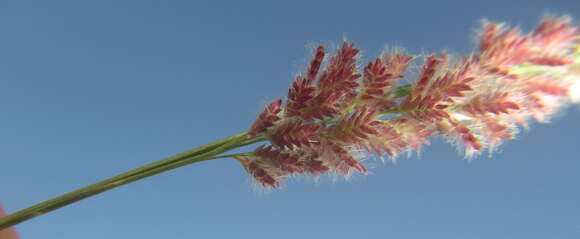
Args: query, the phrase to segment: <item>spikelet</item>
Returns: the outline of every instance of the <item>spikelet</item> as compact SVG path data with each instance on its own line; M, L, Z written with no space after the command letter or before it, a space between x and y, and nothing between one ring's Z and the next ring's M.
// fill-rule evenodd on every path
M253 137L257 135L266 131L269 127L273 126L276 121L280 120L280 117L278 116L279 112L280 114L282 101L283 100L279 99L266 106L264 110L260 114L248 132L248 137Z

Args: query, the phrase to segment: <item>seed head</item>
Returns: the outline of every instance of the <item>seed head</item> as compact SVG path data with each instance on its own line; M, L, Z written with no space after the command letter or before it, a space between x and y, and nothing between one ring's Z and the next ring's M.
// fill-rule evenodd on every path
M393 157L405 151L420 150L421 146L429 143L428 137L438 135L448 137L462 147L468 157L488 149L492 150L505 140L514 138L518 127L527 127L527 122L533 119L544 122L565 105L580 100L580 33L577 28L571 25L569 18L547 16L532 33L524 34L517 28L508 28L498 23L485 23L479 35L479 50L452 63L446 53L426 56L414 83L405 86L400 83L409 64L415 57L399 51L384 54L367 63L360 73L357 67L359 49L352 43L345 41L340 49L327 60L323 45L318 47L304 75L297 75L289 90L285 107L280 99L266 106L247 134L252 138L262 133L271 144L257 148L250 156L239 158L250 175L261 185L267 188L278 188L291 174L308 174L314 176L329 172L348 177L354 173L365 174L369 172L353 152L364 152Z

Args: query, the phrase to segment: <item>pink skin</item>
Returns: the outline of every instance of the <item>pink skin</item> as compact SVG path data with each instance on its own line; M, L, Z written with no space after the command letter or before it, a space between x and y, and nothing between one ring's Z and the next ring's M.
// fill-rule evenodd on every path
M19 239L19 237L16 231L13 227L2 230L0 230L0 239ZM0 217L2 217L6 215L6 213L1 205L0 206Z

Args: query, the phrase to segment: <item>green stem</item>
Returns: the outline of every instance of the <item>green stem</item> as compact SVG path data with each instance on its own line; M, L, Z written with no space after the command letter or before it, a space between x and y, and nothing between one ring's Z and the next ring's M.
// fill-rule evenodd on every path
M173 169L187 165L203 161L219 158L223 158L229 155L217 156L216 155L229 151L229 150L265 140L263 136L248 138L246 133L242 133L220 140L216 141L158 161L126 172L99 182L65 194L49 200L42 202L4 217L0 218L0 230L10 227L19 223L73 203L123 185L148 177Z
M243 156L251 156L252 154L252 152L245 152L247 153L230 154L214 156L210 157L210 159L214 159L227 158L231 158Z

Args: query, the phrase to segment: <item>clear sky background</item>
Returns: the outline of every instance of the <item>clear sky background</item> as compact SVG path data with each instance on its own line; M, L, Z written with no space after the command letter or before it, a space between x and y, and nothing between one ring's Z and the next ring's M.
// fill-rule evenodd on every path
M416 55L444 50L460 56L473 50L473 33L483 18L521 26L529 31L544 13L568 14L580 19L580 4L577 0L477 1L68 1L6 1L0 1L0 200L11 212L164 157L246 130L265 103L285 95L294 75L306 65L312 47L319 43L335 45L345 38L354 41L362 50L364 62L374 57L386 46L401 46ZM61 239L134 238L283 238L504 239L557 239L580 238L580 205L579 106L573 106L547 124L533 124L530 132L521 132L518 140L507 142L498 153L468 162L451 146L437 139L422 151L420 159L401 157L396 164L371 161L372 175L355 177L349 182L322 177L318 182L305 178L290 181L283 189L265 194L254 192L247 174L238 163L230 159L215 160L182 168L113 190L18 225L22 239L57 238Z

